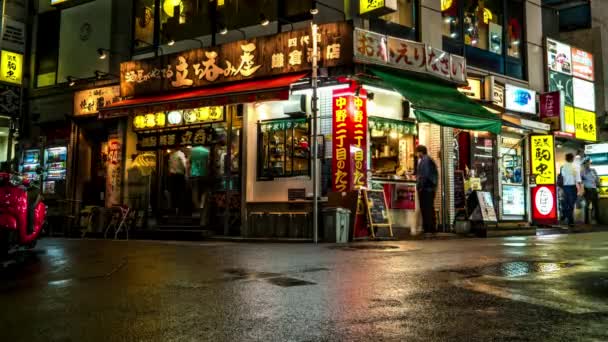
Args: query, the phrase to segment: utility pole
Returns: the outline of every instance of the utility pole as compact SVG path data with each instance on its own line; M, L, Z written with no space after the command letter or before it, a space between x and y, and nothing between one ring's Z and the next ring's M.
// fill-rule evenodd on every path
M317 38L318 27L315 23L311 23L312 38L313 44L312 71L311 83L312 87L312 148L312 170L313 192L313 237L314 243L318 243L318 175L317 168L318 162L317 157L318 159L317 123L318 117L318 76L318 36Z

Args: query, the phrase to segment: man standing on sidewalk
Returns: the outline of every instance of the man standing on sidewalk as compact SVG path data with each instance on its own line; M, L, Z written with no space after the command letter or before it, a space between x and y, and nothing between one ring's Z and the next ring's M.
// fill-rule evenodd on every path
M563 190L565 199L564 202L564 215L568 225L573 227L574 223L574 208L577 197L581 190L581 179L580 174L574 164L574 156L571 152L566 155L566 162L560 169L560 173L563 179Z
M434 202L438 181L438 176L437 167L434 161L428 156L427 148L423 145L416 146L416 153L418 158L417 175L417 190L422 217L424 233L429 234L436 233L436 228Z
M596 223L599 223L598 191L597 189L599 185L599 177L594 169L591 168L591 161L588 157L583 160L583 168L581 172L581 179L584 186L584 190L586 203L585 212L585 224L590 224L590 214L589 209L591 204L594 215Z

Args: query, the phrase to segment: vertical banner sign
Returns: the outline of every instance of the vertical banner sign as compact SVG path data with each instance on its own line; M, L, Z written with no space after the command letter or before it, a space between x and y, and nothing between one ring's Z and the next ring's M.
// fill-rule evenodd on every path
M121 168L122 162L122 143L118 136L111 136L108 140L107 154L108 156L106 173L106 190L105 203L106 207L110 207L114 205L121 205L120 195L121 197L121 176L122 172Z
M545 93L540 95L540 117L542 122L546 123L551 125L551 130L560 130L561 125L560 124L561 118L564 114L564 97L561 91L555 91L553 92Z
M333 94L332 146L333 155L332 162L332 167L333 181L332 190L336 192L344 192L367 187L367 138L368 122L366 106L366 97L352 96L352 89L348 90L336 90Z
M366 163L367 159L366 149L367 151L367 109L366 98L352 96L352 100L354 105L354 111L351 118L352 124L352 128L348 130L352 137L350 140L350 146L352 161L352 187L356 190L366 187L367 171Z
M349 115L348 114L348 104L350 96L342 91L334 91L333 94L332 144L333 153L332 164L332 172L333 176L332 189L335 192L344 192L349 191L351 187L349 174L350 166L348 132Z
M555 184L556 176L555 171L554 148L554 141L552 135L531 135L531 164L532 173L536 175L536 185L550 185Z

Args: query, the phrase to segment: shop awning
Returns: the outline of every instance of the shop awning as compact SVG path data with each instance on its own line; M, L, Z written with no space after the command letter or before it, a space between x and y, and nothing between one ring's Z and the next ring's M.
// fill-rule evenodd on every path
M145 96L121 101L100 109L100 116L105 118L128 114L132 110L155 112L177 109L184 109L205 106L273 100L283 100L288 98L290 85L305 77L307 73L284 75L266 79L250 80L232 83L219 86L195 89L154 96Z
M481 105L470 99L453 87L444 84L416 78L399 73L385 71L375 68L370 68L373 74L381 79L385 85L392 87L410 102L414 108L415 114L419 122L427 122L449 127L491 132L498 135L501 130L501 118L493 114Z

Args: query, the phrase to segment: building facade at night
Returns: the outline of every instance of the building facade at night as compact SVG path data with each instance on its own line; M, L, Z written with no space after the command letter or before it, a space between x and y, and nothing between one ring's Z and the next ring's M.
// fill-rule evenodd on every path
M566 35L551 36L543 31L544 4L539 0L466 0L322 1L72 0L35 2L27 82L18 157L23 171L37 162L47 169L42 187L57 218L92 215L85 228L93 232L103 232L117 206L124 206L134 231L210 231L215 234L251 237L311 238L313 179L317 177L322 206L341 206L351 209L352 238L370 236L366 222L389 223L395 236L419 232L415 146L426 145L440 172L435 212L442 231L451 231L469 221L498 223L498 229L557 219L557 206L539 208L537 197L548 193L557 204L555 184L558 143L580 148L600 135L595 121L592 130L564 132L568 103L560 106L560 89L551 98L551 72L600 88L605 78L584 79L564 70L556 71L554 45L571 42ZM606 105L601 96L595 96L591 109L589 99L575 98L569 107L590 122ZM359 205L362 188L382 194L381 210ZM313 91L311 83L315 68L314 45L318 47L318 120L313 121ZM567 47L570 60L574 51L602 56L595 44ZM318 169L312 170L313 141L317 142ZM540 142L549 154L545 160L537 159ZM558 102L547 114L542 104L549 100ZM601 64L596 58L591 73ZM74 227L83 220L72 219Z

